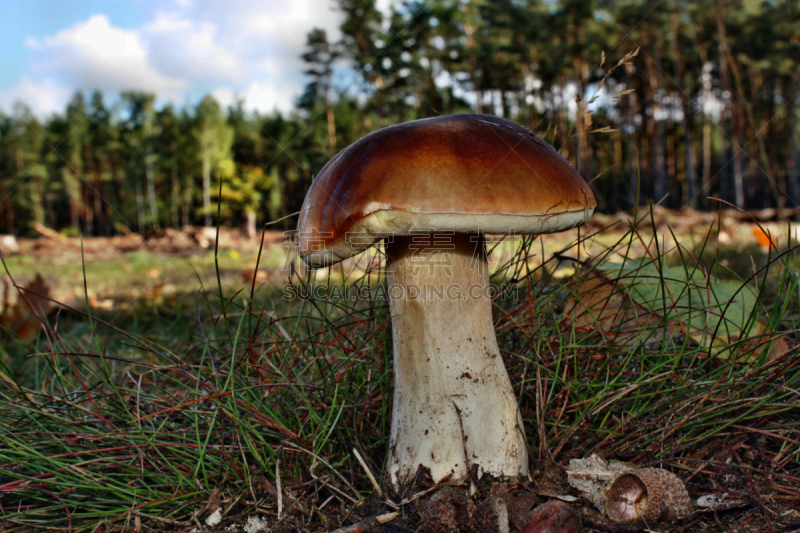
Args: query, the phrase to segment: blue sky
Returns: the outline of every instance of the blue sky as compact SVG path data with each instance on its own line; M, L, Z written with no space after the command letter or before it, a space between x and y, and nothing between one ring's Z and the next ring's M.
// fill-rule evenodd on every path
M0 64L0 108L8 112L14 101L23 100L41 117L62 110L69 97L78 89L88 92L98 89L112 96L124 90L143 90L155 93L159 102L192 103L209 91L225 105L236 97L244 98L248 108L265 112L290 109L305 83L301 58L306 34L313 26L325 27L331 40L339 37L340 16L331 0L0 0L0 18L5 24L0 40L3 52Z
M41 38L88 18L95 13L105 13L112 23L123 28L130 28L143 24L145 15L134 3L109 0L72 0L68 1L46 0L1 0L0 5L0 20L8 22L0 33L0 49L4 50L3 59L0 63L0 89L6 89L13 85L25 72L25 62L30 58L30 52L24 44L27 37Z

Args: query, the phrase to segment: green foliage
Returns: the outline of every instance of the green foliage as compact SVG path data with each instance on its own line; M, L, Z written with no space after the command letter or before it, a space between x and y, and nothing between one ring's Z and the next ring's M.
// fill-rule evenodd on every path
M219 163L216 175L217 183L212 195L219 203L220 199L224 207L221 211L222 215L228 217L235 213L256 212L260 206L264 205L262 191L269 192L278 185L275 176L266 175L260 167L237 167L232 160L228 159ZM213 211L217 212L217 206L212 204Z
M78 91L61 113L42 120L20 103L0 119L0 233L29 234L32 221L57 229L72 226L85 235L113 235L120 226L143 233L157 227L212 223L216 212L211 200L229 159L239 180L247 168L260 167L269 180L254 177L261 185L254 191L240 183L226 192L226 221L236 221L246 206L255 210L260 220L282 218L298 211L310 181L337 151L379 127L424 117L474 111L500 114L546 136L595 188L602 211L628 209L652 199L668 207L716 208L715 196L747 208L800 206L800 77L797 3L729 0L585 2L577 0L403 0L380 12L374 0L337 0L334 5L341 15L341 39L333 42L323 29L310 29L302 55L307 84L291 112L263 114L248 111L241 99L225 110L210 95L184 108L158 107L154 96L130 91L109 100L97 91L87 98ZM612 64L639 48L641 52L633 62L610 73L593 103L587 104ZM288 217L283 227L292 228L296 219ZM237 189L249 195L237 200Z

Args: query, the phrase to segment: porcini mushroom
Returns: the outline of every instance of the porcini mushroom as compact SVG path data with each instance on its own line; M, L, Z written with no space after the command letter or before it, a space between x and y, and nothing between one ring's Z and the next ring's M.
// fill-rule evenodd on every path
M590 188L570 164L544 141L520 125L491 115L463 114L424 119L387 127L365 136L336 155L320 172L307 193L298 222L298 247L301 258L314 267L330 265L360 253L380 239L386 239L387 266L394 355L394 397L387 474L395 487L412 477L420 466L429 468L434 482L452 475L464 477L472 466L498 477L526 475L528 468L528 452L519 408L497 344L493 324L484 234L538 234L562 231L586 222L597 205Z

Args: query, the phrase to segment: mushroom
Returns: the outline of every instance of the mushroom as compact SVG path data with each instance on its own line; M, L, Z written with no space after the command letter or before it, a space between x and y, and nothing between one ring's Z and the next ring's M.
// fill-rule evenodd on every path
M387 472L395 488L412 478L420 467L428 468L434 481L467 475L472 467L498 477L527 475L528 455L522 417L495 338L484 234L538 234L562 231L587 222L597 204L590 188L572 166L542 139L516 123L491 115L461 114L412 121L380 129L358 140L331 159L312 183L302 207L298 225L298 249L301 257L312 267L328 266L362 252L380 239L385 239L394 357L394 397Z

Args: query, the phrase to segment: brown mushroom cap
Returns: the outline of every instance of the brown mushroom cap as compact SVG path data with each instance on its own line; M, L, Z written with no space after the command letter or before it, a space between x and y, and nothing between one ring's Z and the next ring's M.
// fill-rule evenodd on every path
M417 120L384 128L367 135L340 152L326 164L311 186L305 199L298 223L300 257L313 266L333 264L362 251L381 238L391 235L407 235L415 231L439 231L534 234L557 232L582 224L590 217L597 203L591 189L572 166L549 145L527 129L511 121L491 115L461 114Z

